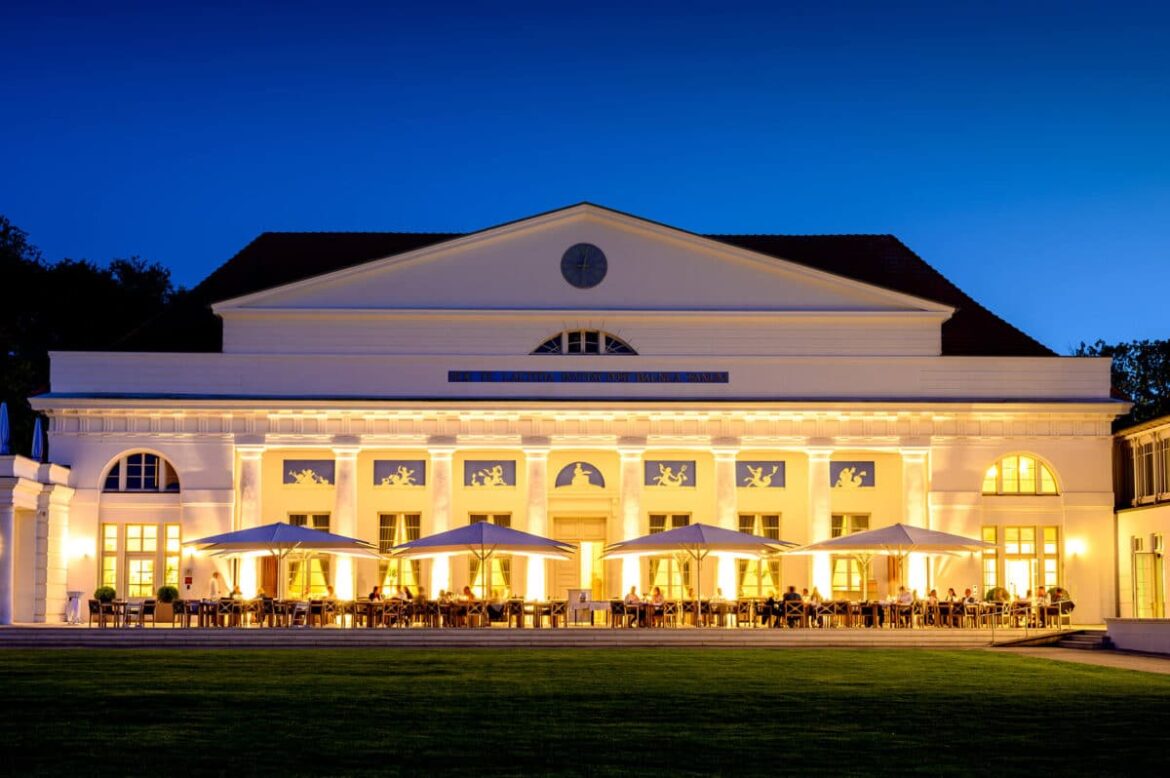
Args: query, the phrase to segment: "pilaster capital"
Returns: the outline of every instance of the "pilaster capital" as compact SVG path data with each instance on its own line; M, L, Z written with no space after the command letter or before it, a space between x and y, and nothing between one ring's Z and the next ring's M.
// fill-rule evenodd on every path
M716 460L734 460L738 454L740 449L740 440L735 437L716 437L711 439L710 446Z
M355 458L361 449L360 440L357 436L345 435L337 435L333 437L331 448L336 458L340 459L345 458Z
M457 448L457 439L453 436L430 436L427 441L427 446L428 452L432 460L443 459L450 460Z
M542 436L524 436L521 441L521 448L526 457L532 459L547 458L549 452L551 448L551 443L548 437Z
M646 437L625 436L618 439L616 447L620 456L623 461L640 459L646 450Z

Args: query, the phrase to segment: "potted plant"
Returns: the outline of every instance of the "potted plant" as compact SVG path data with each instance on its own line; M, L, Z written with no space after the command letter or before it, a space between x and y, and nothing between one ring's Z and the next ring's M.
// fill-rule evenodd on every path
M116 599L116 591L113 587L107 586L101 586L96 589L92 597L102 603L109 603Z
M174 619L174 604L179 598L180 594L177 587L168 585L164 585L157 590L157 602L155 612L155 622L173 623Z
M1010 595L1006 588L999 586L991 588L986 594L985 599L988 602L995 602L1002 603L1010 601Z

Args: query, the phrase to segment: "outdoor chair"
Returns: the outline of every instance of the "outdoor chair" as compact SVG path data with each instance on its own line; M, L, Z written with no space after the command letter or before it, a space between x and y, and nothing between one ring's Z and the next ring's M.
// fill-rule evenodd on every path
M735 623L736 627L742 627L745 623L754 628L756 625L754 603L751 599L740 599L736 601L735 610Z
M822 602L814 606L813 612L814 624L821 628L828 628L833 626L834 618L838 611L836 605L831 602Z
M549 610L550 626L554 628L558 627L567 627L568 623L568 602L565 600L556 600L549 603Z
M629 620L632 615L635 619L637 614L631 614L621 600L613 600L610 604L611 628L624 627L629 626Z
M678 602L672 600L665 602L663 606L662 619L664 626L677 627L679 624L679 618L680 606Z
M274 600L268 597L264 597L260 600L256 616L256 624L259 626L266 626L271 627L275 626L276 620L276 613Z
M959 626L962 628L978 628L980 625L980 607L978 603L964 603L959 605Z
M89 624L91 628L96 618L98 622L99 627L105 627L104 618L105 614L103 610L103 603L96 599L90 599L88 602Z
M157 601L154 599L146 599L142 604L139 616L139 624L144 627L147 620L149 618L152 628L156 626L156 615Z
M471 627L488 626L486 606L486 602L481 600L467 602L463 625L466 627Z
M794 628L803 627L805 618L804 605L801 601L785 601L783 605L785 625L789 628Z
M323 600L310 600L307 622L307 626L311 627L318 626L325 627L325 609Z

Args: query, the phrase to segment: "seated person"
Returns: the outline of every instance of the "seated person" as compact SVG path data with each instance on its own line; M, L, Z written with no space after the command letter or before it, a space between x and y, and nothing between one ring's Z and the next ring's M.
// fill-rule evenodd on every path
M334 587L331 585L327 585L325 594L322 599L327 602L336 602L336 597Z
M625 604L630 605L636 605L641 604L642 600L637 593L636 586L631 586L629 591L624 599Z
M472 602L476 600L476 597L473 591L470 587L465 585L459 598L461 600L467 602Z
M371 591L368 596L369 602L378 601L382 600L382 586L375 585Z
M979 603L976 597L975 597L971 588L967 588L964 592L964 595L961 602L965 605L974 605Z
M790 612L788 605L802 605L803 601L802 597L796 590L795 586L789 586L782 599L785 610L785 620L789 628L794 628L800 623L801 617Z
M958 602L958 597L954 588L948 588L948 592L944 601L948 603L954 603Z
M229 595L231 599L242 599L242 593L238 585L234 585Z
M911 592L904 587L899 587L898 593L895 602L897 609L897 613L898 623L904 626L908 626L911 622L913 604L915 599Z

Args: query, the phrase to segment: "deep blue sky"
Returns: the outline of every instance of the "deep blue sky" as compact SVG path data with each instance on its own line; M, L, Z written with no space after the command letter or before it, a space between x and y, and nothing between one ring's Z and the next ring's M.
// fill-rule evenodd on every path
M1154 3L978 2L963 10L950 3L814 2L761 4L613 3L383 3L202 3L182 11L162 3L4 3L0 72L0 211L26 230L50 259L139 255L168 264L181 284L193 285L263 230L472 230L586 199L698 232L893 232L989 308L1062 353L1083 340L1170 337L1170 14Z

